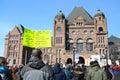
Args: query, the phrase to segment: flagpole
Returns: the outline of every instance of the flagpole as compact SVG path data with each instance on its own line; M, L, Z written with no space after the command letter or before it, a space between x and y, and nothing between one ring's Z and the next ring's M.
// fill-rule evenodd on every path
M27 63L27 50L26 48L25 57L25 66Z

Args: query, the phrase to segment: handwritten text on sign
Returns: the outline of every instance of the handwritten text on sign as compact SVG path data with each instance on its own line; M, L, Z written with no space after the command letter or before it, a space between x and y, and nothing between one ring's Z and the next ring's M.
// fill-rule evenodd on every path
M40 31L35 30L31 30L24 28L24 33L23 46L26 46L34 48L40 48L51 47L51 31L49 30L38 30Z

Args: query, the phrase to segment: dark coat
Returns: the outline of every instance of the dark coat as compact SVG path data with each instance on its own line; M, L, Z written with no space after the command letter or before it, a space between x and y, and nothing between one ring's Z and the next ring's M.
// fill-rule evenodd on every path
M107 78L108 80L112 80L113 78L112 72L110 72L108 68L104 68L106 69L104 70L107 76Z
M66 80L66 76L64 71L61 67L60 69L60 64L58 63L56 63L53 68L54 72L55 75L54 80Z
M31 57L27 65L23 67L18 78L18 80L53 80L54 75L53 74L52 68L49 66L44 64L43 61L36 57Z
M113 72L114 76L114 80L120 80L120 70L116 70Z
M97 65L93 65L95 66L91 66L88 71L88 72L85 77L86 77L86 80L107 80L107 76L105 72L106 71L104 71Z
M83 72L82 67L78 66L76 66L78 67L74 69L74 79L77 80L84 80L84 70Z
M0 66L0 80L13 80L12 77L11 73L10 75L9 72L8 68L4 66Z
M65 68L64 71L66 75L66 80L69 80L73 78L73 74L70 69L71 68Z

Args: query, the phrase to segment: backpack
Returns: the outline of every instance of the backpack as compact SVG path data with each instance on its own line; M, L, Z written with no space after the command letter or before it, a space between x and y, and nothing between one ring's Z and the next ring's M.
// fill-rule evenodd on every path
M111 72L107 69L106 68L105 72L107 76L107 78L108 80L112 80L113 76Z

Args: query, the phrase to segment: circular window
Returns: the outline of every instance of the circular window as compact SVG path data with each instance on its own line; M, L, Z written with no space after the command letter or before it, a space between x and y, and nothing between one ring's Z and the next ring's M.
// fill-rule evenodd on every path
M60 32L61 32L61 27L57 27L57 31Z

